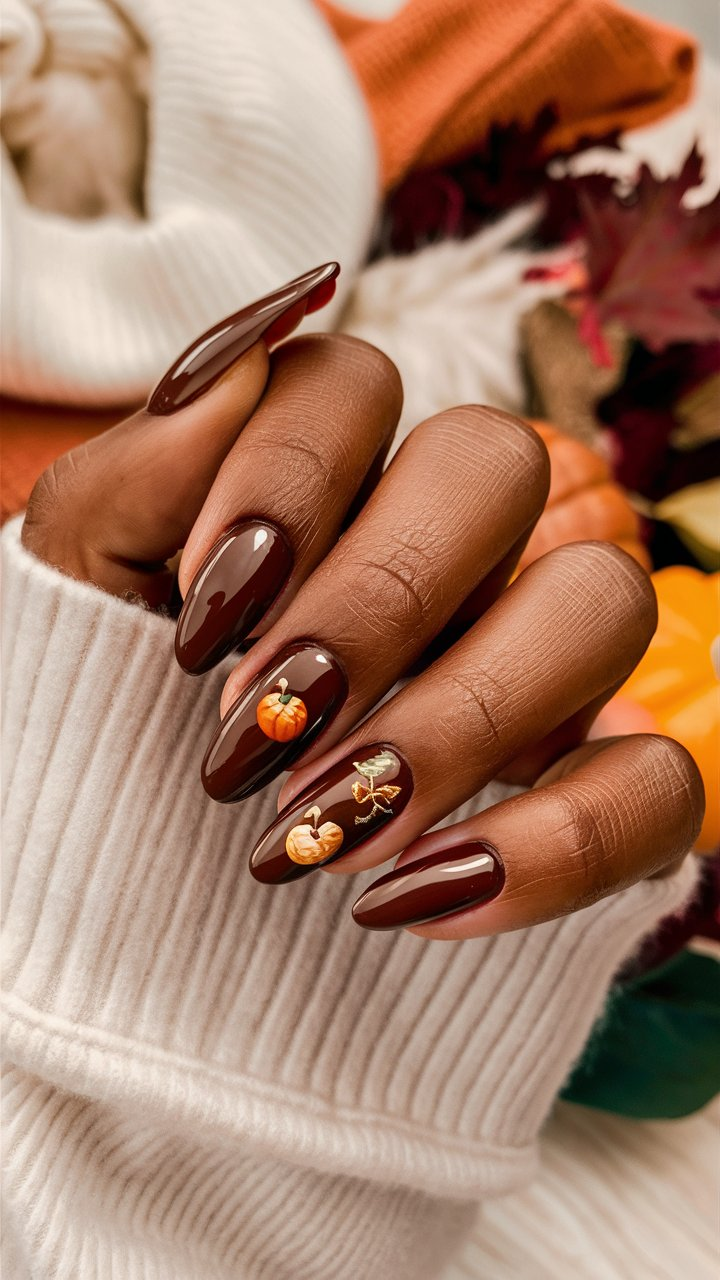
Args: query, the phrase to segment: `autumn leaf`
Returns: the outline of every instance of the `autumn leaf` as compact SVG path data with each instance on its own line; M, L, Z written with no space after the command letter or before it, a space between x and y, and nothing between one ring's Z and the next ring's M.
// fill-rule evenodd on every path
M357 803L362 804L369 800L381 797L390 802L401 792L400 786L388 784L375 788L371 791L360 783L356 781L352 785L351 789L353 797Z
M678 175L662 180L655 177L646 165L641 166L638 181L630 197L624 198L606 185L573 178L586 248L587 293L580 323L580 333L589 341L612 319L656 353L677 342L708 343L720 337L720 195L699 210L686 210L682 204L683 195L702 181L703 160L694 146Z
M393 756L387 752L383 752L363 762L353 762L355 769L366 778L373 779L381 775L396 764Z

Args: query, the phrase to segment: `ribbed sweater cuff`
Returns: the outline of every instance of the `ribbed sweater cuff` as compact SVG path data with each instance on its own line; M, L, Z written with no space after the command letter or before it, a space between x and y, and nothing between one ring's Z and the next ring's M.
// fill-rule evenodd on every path
M534 1165L537 1132L600 1010L613 973L658 919L682 905L695 878L690 861L670 878L643 883L562 920L499 938L456 944L422 942L411 936L364 933L351 920L349 906L366 880L317 875L279 890L255 884L245 869L252 838L274 816L274 796L260 795L240 806L217 806L205 797L198 781L198 763L216 721L223 669L202 680L188 679L173 663L171 622L56 573L23 551L17 520L4 529L5 771L6 1052L13 1063L60 1086L195 1132L248 1142L262 1155L463 1200L506 1190L528 1178Z

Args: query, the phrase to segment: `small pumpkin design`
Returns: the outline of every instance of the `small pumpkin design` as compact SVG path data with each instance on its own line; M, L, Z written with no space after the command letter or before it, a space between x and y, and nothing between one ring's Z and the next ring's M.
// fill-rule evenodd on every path
M299 736L303 731L307 722L307 710L303 700L288 693L288 681L282 677L278 683L280 691L265 696L258 705L256 715L258 726L267 737L279 742L288 742Z
M311 821L292 828L286 838L285 847L289 858L294 862L301 865L311 865L324 861L338 851L342 845L344 837L343 830L334 822L327 822L318 825L322 815L319 807L315 806L305 813L304 818Z

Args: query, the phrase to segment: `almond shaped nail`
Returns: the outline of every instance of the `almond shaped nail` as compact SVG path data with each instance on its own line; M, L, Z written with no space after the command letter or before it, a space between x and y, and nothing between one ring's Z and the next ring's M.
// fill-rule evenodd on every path
M211 549L194 578L188 591L176 626L175 651L178 663L187 673L197 675L205 673L247 637L267 611L287 581L293 566L292 554L286 539L278 529L264 522L250 521L232 527Z
M206 752L201 775L206 792L214 799L224 803L240 801L259 790L291 765L309 746L335 716L346 699L348 687L347 678L338 660L325 648L303 641L287 646L238 699L224 718Z
M498 851L484 841L474 841L441 850L396 869L375 882L358 899L352 909L353 918L363 927L376 930L388 930L427 923L487 902L498 896L504 886L505 876L503 864Z
M260 839L250 858L250 869L254 877L263 883L278 884L298 879L321 866L336 860L370 839L402 812L412 796L413 780L410 768L394 747L383 744L371 744L336 763L292 805L287 807Z
M281 321L293 309L299 310L290 329L300 321L307 312L316 310L330 300L334 291L334 282L340 270L338 263L331 262L315 268L219 322L196 339L173 364L154 389L147 403L147 411L154 415L168 415L180 410L208 391L231 366L263 336L268 342L286 337Z

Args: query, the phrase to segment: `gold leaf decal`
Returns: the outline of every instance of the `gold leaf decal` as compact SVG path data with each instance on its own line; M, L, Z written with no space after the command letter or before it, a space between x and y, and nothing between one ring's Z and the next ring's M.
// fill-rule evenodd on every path
M401 791L401 787L387 784L373 789L365 788L362 783L356 781L352 786L352 793L354 798L358 804L364 803L371 798L375 799L379 797L391 802Z
M391 803L401 792L401 786L386 784L375 788L375 779L397 764L396 760L389 752L383 752L365 761L353 763L356 770L368 780L369 785L365 786L357 780L353 783L351 789L353 797L360 806L371 801L372 808L369 814L355 817L355 824L363 824L369 822L377 813L393 816Z
M354 768L363 776L369 780L380 776L390 768L394 767L396 763L395 759L389 752L383 752L363 762L354 762Z

